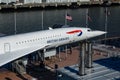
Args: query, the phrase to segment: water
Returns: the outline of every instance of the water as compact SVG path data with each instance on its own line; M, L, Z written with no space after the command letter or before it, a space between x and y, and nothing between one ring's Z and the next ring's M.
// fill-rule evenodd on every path
M105 30L105 8L103 7L90 7L92 8L88 8L70 9L62 9L56 10L58 9L50 10L41 10L33 11L15 12L9 12L4 13L0 12L0 33L3 33L9 35L13 35L15 32L14 26L15 24L15 13L16 15L16 22L17 34L22 33L24 33L29 32L42 30L42 12L43 14L43 19L44 17L43 24L44 25L43 29L49 29L47 28L55 24L65 24L65 13L66 11L71 15L73 19L72 21L68 21L67 24L73 26L80 26L85 27L86 25L85 19L86 15L86 11L87 9L89 10L89 14L92 20L93 21L88 21L89 23L89 27L93 29L94 30ZM120 36L120 6L111 6L113 7L108 7L109 12L110 10L110 15L108 17L108 26L107 30L108 32L107 37L113 37Z

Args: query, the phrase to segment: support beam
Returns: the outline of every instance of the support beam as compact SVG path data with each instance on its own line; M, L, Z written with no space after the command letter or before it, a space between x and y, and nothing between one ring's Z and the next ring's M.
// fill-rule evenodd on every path
M59 56L59 61L61 61L61 52L60 54L61 50L61 47L59 45L58 49L59 47L58 58Z
M68 54L67 49L67 45L65 45L65 51L66 49L65 53L65 55L66 53L65 58L67 58L67 52Z
M80 53L79 57L80 61L79 62L79 75L83 76L84 74L85 76L85 50L86 52L85 47L85 42L80 42Z
M44 50L40 50L39 49L38 54L40 58L40 68L45 68L45 63L44 65L45 57L45 53L46 49L42 49Z
M87 63L88 60L88 56L89 52L88 50L89 46L88 45L88 41L86 39L85 44L85 67L87 67L88 63L87 65L88 61Z
M40 58L41 63L42 61L43 63L45 59L44 54L45 50L41 50L37 52L39 53L38 54Z
M37 54L35 54L35 61L39 61L39 55Z
M85 43L88 45L86 46L88 49L87 53L86 54L86 67L88 68L92 68L92 52L93 54L92 49L92 43L90 42Z

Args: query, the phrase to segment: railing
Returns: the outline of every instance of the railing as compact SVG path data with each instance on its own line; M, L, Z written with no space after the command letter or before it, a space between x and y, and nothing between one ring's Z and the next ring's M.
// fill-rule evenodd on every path
M96 40L93 42L98 43L109 45L113 46L118 47L120 48L120 37L110 37L112 38L108 38Z
M95 44L93 47L94 50L99 50L97 51L105 52L108 56L109 57L120 57L120 49L118 48L113 47L115 46L111 47L113 46L108 46L99 44Z

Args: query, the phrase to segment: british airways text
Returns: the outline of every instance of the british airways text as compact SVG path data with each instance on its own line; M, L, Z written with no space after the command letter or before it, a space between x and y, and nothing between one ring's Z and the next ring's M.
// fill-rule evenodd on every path
M69 40L69 37L63 37L65 38L54 39L48 40L47 43L52 43L56 42L61 41Z

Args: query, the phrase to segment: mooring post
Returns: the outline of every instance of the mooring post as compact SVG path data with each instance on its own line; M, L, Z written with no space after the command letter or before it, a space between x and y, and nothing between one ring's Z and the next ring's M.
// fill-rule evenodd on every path
M85 47L85 42L80 42L80 46L79 44L80 48L79 61L79 75L83 76L84 74L85 76L85 50L86 52Z

